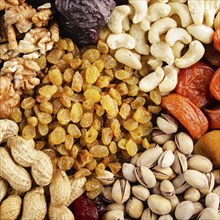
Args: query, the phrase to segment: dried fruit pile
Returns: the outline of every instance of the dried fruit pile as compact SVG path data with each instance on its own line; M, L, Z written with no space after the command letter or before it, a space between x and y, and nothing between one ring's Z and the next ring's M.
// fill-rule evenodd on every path
M0 0L0 60L1 64L0 85L0 219L100 220L151 219L191 219L219 219L220 181L220 68L219 33L220 3L213 1L173 1L116 1L118 6L111 0L101 1L55 1L55 6L44 1L35 2L19 0ZM65 23L63 28L74 33L76 27L81 29L75 39L79 45L90 44L81 48L68 37L61 38L58 24ZM65 21L61 19L56 23L59 16L65 16ZM85 26L80 22L84 19L88 21ZM63 15L56 14L54 6Z

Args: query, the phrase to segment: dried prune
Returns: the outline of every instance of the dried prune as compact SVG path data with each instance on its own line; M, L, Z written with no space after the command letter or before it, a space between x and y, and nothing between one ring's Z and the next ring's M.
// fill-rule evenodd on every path
M94 200L94 202L98 210L99 217L101 220L102 215L106 212L107 208L106 204L101 196L97 196Z
M70 208L74 215L75 219L76 220L98 220L98 210L94 202L87 197L87 196L83 194L83 195L78 198L71 204L69 208Z

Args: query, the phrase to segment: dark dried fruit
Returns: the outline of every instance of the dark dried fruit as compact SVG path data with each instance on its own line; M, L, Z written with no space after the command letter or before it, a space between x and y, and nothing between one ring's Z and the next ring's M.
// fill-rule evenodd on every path
M94 202L87 197L86 195L83 195L78 198L71 204L69 208L70 208L74 215L75 219L76 220L98 220L98 210Z
M174 93L164 97L162 100L161 106L169 111L174 117L178 119L183 126L188 130L190 134L193 138L198 139L204 134L205 134L208 128L208 121L206 117L200 109L193 103L187 98L181 95Z
M116 6L114 0L60 0L56 0L55 5L57 9L62 15L59 19L61 28L63 27L65 31L73 36L76 41L77 45L86 45L97 42L98 31L99 27L100 27L106 24L110 15L110 11Z
M107 208L106 204L101 196L97 196L94 200L94 202L98 210L99 217L101 220L102 215L106 212Z
M197 107L202 108L208 104L212 99L209 89L209 85L214 72L213 68L209 65L203 62L197 62L197 63L187 68L180 70L179 74L178 75L178 81L177 85L175 89L176 93L177 93L186 97L192 101Z
M220 52L216 50L213 44L214 43L210 43L212 44L204 45L205 49L205 54L204 56L207 61L212 65L218 67L220 67Z

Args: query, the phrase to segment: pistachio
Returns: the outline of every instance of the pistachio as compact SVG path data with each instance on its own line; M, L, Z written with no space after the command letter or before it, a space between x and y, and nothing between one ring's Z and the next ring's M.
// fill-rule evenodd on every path
M215 184L216 184L220 185L220 169L215 169L217 170L213 170L212 172L215 178Z
M180 203L179 203L176 208L175 212L175 216L177 220L187 220L191 218L193 216L194 212L194 207L193 202L189 201L184 201Z
M201 193L205 195L209 193L213 190L215 183L215 178L213 174L213 173L210 172L203 175L207 176L206 177L208 182L208 186L204 188L201 188L199 189Z
M186 133L184 132L180 132L175 135L175 140L177 147L182 153L186 155L190 155L192 153L194 145L193 142L192 138Z
M171 205L171 212L174 212L176 208L176 207L180 202L179 203L179 199L176 195L174 196L173 197L168 199Z
M160 184L160 190L163 196L167 198L172 198L175 194L175 189L172 183L168 180L163 180Z
M121 180L116 180L114 184L113 183L112 192L112 199L119 204L122 204L129 199L130 195L131 187L128 181L124 179L119 179Z
M194 218L196 216L204 209L201 203L199 202L195 202L193 203L194 207L194 212L192 218Z
M163 215L158 218L158 220L173 220L173 217L169 214L165 215Z
M206 219L215 220L219 220L219 217L218 210L211 208L206 208L202 210L197 217L197 220L208 220Z
M178 150L177 149L174 153L174 161L172 165L173 170L178 174L184 173L187 169L188 165L187 164L187 160L185 155Z
M207 158L203 156L199 155L195 155L191 156L188 160L188 165L189 169L191 169L206 173L211 172L211 171L213 167L212 162Z
M157 220L157 215L154 213L148 208L146 208L143 212L141 218L141 220Z
M144 151L140 156L137 161L137 166L141 166L141 165L145 166L149 168L153 167L157 162L158 159L162 153L163 152L161 147L158 145L157 144L154 148L150 148L150 149Z
M157 117L156 121L157 125L161 131L162 130L164 133L168 134L172 134L177 132L178 128L178 123L175 118L170 115L166 114L161 114L161 116Z
M103 215L102 220L124 220L124 214L122 210L112 210L107 212Z
M114 174L111 172L107 170L104 170L104 173L101 175L99 175L96 177L99 181L100 179L100 182L104 185L109 185L113 183L114 181Z
M218 195L218 196L220 200L220 185L218 185L218 186L214 188L212 192Z
M168 134L163 132L162 130L156 128L152 131L151 136L152 134L152 139L155 143L159 144L163 144L167 142L167 141L172 139L173 138L173 134Z
M175 174L172 168L169 167L165 168L161 168L161 167L157 165L153 167L152 170L157 180L167 180L165 179L169 180L175 177Z
M184 192L189 188L190 188L190 185L185 181L184 174L181 174L179 175L175 178L172 180L173 186L174 184L175 192L176 194L180 194Z
M160 181L157 180L155 185L152 189L152 192L153 194L162 195L160 188Z
M122 173L125 179L126 179L130 182L136 182L137 180L134 173L135 167L133 164L129 163L123 163L122 168Z
M119 204L115 202L116 203L110 203L107 207L107 211L118 210L120 210L124 212L122 213L126 213L125 204Z
M184 195L184 199L187 200L194 202L200 201L199 200L201 196L200 191L197 189L193 187L191 187L185 191Z
M205 198L205 204L207 208L209 207L217 210L219 207L219 203L220 201L218 195L214 193L208 193Z
M168 140L168 141L164 143L162 147L163 151L170 150L173 152L175 151L177 147L176 148L176 144L175 141L171 140Z
M104 201L109 202L107 203L112 202L113 202L112 195L112 187L111 186L108 186L104 187L104 188L101 194Z
M198 171L194 170L187 170L186 172L185 170L184 177L186 182L193 187L198 189L207 188L209 187L208 179L207 179L206 175Z
M153 173L149 168L144 166L140 166L140 167L135 168L135 174L137 179L140 184L148 188L150 188L154 187L156 183L156 179Z
M137 166L137 162L139 158L143 153L139 153L135 154L135 155L131 157L130 163L136 166Z
M159 215L165 215L170 213L171 209L171 204L168 199L165 198L159 195L151 194L153 195L150 195L147 201L148 207L155 213Z
M150 194L149 190L145 187L141 185L136 185L132 187L132 194L137 198L143 201L146 201Z
M160 156L158 160L158 165L163 168L165 168L169 167L173 164L174 160L174 155L172 151L171 150L167 150L163 152Z
M136 219L140 218L144 209L144 205L143 205L142 201L134 197L132 197L127 201L126 206L126 211L129 216L135 219Z

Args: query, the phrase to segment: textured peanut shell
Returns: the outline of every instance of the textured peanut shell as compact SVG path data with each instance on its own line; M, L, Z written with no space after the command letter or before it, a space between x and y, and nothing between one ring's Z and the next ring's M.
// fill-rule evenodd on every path
M212 161L214 167L216 168L220 168L220 130L214 130L212 131L207 133L200 138L197 142L194 147L194 152L195 154L199 154L208 158Z

